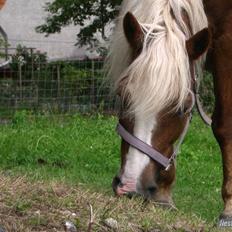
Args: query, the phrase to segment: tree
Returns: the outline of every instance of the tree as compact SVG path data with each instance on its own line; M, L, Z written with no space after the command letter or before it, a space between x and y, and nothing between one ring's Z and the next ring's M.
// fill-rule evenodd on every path
M47 36L54 33L60 32L63 27L73 23L75 25L80 25L81 29L78 35L77 45L82 46L87 44L90 48L95 47L98 40L95 35L100 33L102 39L105 40L107 39L106 31L106 27L110 24L117 14L119 6L122 0L56 0L51 3L47 3L45 8L49 15L46 19L46 23L37 27L36 30L41 33L46 33Z

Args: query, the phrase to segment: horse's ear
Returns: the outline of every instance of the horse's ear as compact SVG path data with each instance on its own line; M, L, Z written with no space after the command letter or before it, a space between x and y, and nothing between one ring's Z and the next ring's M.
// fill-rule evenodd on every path
M125 16L123 22L124 32L127 39L132 48L137 49L142 47L142 45L143 37L144 37L142 29L139 23L135 17L132 13L128 12Z
M189 57L191 60L195 60L197 59L205 53L208 49L211 43L212 36L210 30L207 28L204 29L197 33L187 41L186 42L186 46Z

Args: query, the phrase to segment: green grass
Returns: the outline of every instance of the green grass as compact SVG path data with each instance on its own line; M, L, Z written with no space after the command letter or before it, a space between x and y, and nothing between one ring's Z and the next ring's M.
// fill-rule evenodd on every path
M25 174L33 180L57 180L64 181L73 185L78 184L82 184L86 186L103 192L107 194L111 194L111 180L118 170L120 162L119 151L120 140L115 132L116 118L112 117L94 116L90 117L77 115L62 118L38 116L37 117L21 112L14 116L12 124L6 125L2 125L0 129L0 158L1 162L0 167L5 173L12 174ZM188 135L181 149L181 153L178 158L177 179L176 185L174 191L174 200L178 209L186 214L195 214L203 220L211 223L216 220L222 210L222 204L220 190L222 176L220 152L217 144L212 134L211 129L205 126L197 116L195 116Z

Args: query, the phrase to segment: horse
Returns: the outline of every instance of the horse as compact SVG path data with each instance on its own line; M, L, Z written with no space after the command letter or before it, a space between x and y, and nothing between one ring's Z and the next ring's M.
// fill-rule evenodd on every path
M221 148L223 160L224 180L222 190L222 195L224 202L224 210L221 217L232 217L232 108L230 104L232 97L232 23L232 2L228 0L141 0L137 1L123 0L117 20L110 47L110 51L107 60L108 75L114 90L121 98L121 108L119 114L119 123L117 130L122 139L121 148L121 167L119 172L113 180L112 186L115 193L120 196L137 193L147 199L169 204L173 204L172 195L172 190L176 177L176 164L175 160L180 146L187 132L191 119L191 113L197 92L197 83L196 76L202 76L204 68L212 72L214 78L215 94L216 99L215 108L212 118L212 126L213 132ZM175 148L175 144L178 139L181 140Z

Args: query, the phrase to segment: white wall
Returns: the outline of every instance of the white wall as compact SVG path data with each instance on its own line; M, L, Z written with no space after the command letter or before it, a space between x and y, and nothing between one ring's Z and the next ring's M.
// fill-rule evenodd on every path
M74 45L76 41L76 35L78 32L78 26L69 26L63 29L61 33L59 34L52 35L46 38L43 34L39 34L35 32L35 27L43 23L47 13L44 10L45 3L53 0L7 0L5 5L1 11L0 9L0 23L2 27L6 32L9 38L9 42L12 47L14 47L18 44L24 45L28 47L32 47L44 52L47 52L49 59L81 58L83 58L90 53L83 48L81 49L75 46Z

